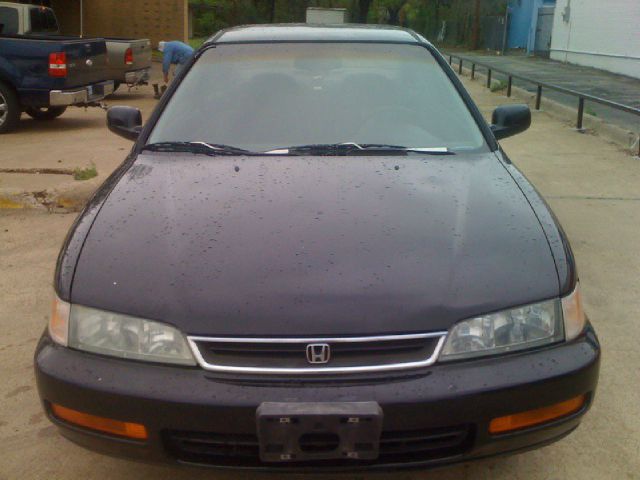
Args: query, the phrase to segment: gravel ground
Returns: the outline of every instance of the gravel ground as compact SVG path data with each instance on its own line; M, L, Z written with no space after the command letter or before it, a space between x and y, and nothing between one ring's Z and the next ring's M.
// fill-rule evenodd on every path
M637 239L640 232L640 162L595 135L574 133L568 125L536 111L530 131L503 142L504 149L547 198L568 233L576 254L586 306L604 347L599 390L593 407L578 430L560 442L536 451L430 471L365 475L343 475L338 478L423 479L640 479L640 349L636 346L640 333L640 250ZM154 479L202 479L277 478L272 475L221 472L146 465L106 457L81 449L60 437L41 412L34 381L31 356L49 315L52 276L57 252L74 215L0 210L0 324L5 329L0 339L0 465L0 479L117 478ZM31 127L1 140L0 166L49 166L47 158L56 162L73 154L74 161L64 161L65 166L83 165L91 159L105 175L123 159L128 145L105 131L102 120L89 123L71 118L68 134L61 125L44 132ZM488 92L478 82L464 81L485 114L506 98ZM27 165L14 165L22 162L6 156L8 151L21 157ZM147 93L141 101L149 108L152 104ZM68 140L79 142L83 137L90 140L68 147ZM66 142L51 142L54 135Z

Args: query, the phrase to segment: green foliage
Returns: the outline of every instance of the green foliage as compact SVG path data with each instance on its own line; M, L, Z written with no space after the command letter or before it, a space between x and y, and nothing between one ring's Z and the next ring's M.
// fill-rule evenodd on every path
M194 37L209 37L220 29L243 24L268 23L268 13L267 8L270 0L191 0L190 5L194 12Z
M469 40L474 12L475 0L190 0L191 7L194 11L194 37L208 37L220 29L242 24L279 23L296 23L305 21L306 7L347 8L352 22L356 23L361 22L399 25L411 28L423 34L432 41L436 40L442 28L442 22L447 21L446 43L463 44ZM509 0L481 0L481 16L504 15Z
M80 181L87 180L96 177L98 174L95 164L91 163L89 167L82 168L78 167L74 169L73 174L74 179Z
M189 39L188 44L195 50L197 50L204 42L207 38L208 37L196 37Z
M501 91L507 88L507 82L502 80L497 80L499 81L493 81L491 86L489 91L494 92Z

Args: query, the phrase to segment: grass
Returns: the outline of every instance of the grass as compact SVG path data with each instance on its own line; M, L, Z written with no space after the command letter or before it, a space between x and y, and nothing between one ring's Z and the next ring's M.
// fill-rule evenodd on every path
M97 176L98 174L97 169L93 163L88 167L82 168L78 167L73 170L73 176L75 180L80 181L88 180Z
M494 92L503 90L508 87L507 86L507 82L502 80L500 80L496 82L492 82L492 84L489 91Z
M189 41L188 42L190 46L196 50L202 45L207 38L208 37L196 37L189 39Z

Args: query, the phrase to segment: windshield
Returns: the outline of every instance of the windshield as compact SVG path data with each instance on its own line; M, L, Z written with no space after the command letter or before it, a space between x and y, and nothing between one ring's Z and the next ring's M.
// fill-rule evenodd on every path
M204 142L228 145L252 151L262 151L293 146L352 142L358 144L388 144L408 147L445 148L454 151L486 148L482 134L462 99L445 73L428 50L420 46L395 44L318 43L220 45L205 51L181 83L159 119L148 142Z

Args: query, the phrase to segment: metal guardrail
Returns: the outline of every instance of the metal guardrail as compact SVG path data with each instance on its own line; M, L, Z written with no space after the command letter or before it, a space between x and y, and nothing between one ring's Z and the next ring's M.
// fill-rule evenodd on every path
M636 115L640 118L640 109L567 88L541 81L503 70L467 57L451 54L447 54L449 61L449 65L453 67L453 59L458 59L458 74L462 74L463 62L468 62L471 66L471 79L475 79L476 66L480 66L487 70L487 79L486 84L487 88L491 88L492 72L497 72L507 76L507 97L511 97L512 87L512 83L514 78L537 85L535 109L540 111L541 100L543 88L556 91L565 94L577 97L578 99L576 128L583 131L584 106L586 100L628 113ZM638 154L640 157L640 138L638 144Z

